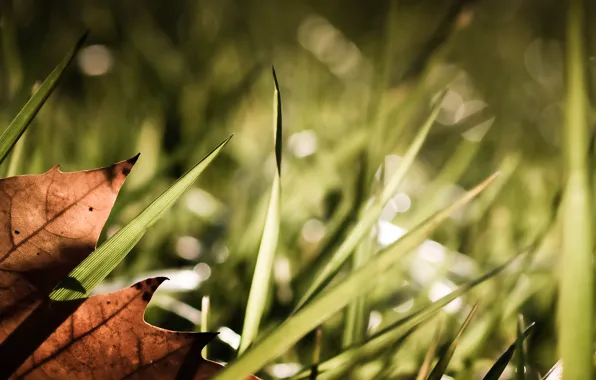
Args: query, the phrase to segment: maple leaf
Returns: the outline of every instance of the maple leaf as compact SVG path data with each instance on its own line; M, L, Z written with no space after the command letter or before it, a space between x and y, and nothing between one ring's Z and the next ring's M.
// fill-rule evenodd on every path
M208 379L224 366L202 358L200 351L217 333L194 333L169 331L147 324L143 317L147 303L164 278L149 279L116 293L63 302L51 301L48 296L51 290L94 250L101 231L108 217L120 189L136 161L137 157L107 167L93 170L65 173L56 167L41 175L25 175L0 180L0 359L0 378L51 379L123 378L162 379L175 378ZM252 375L247 379L258 379Z
M117 195L138 156L101 169L65 173L60 171L58 166L41 175L23 175L0 180L0 343L4 340L50 292L73 269L94 250L101 231L115 202Z

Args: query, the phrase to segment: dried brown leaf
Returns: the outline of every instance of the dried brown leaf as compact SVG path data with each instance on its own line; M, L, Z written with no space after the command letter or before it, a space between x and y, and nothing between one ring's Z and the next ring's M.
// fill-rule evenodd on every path
M0 179L0 343L12 332L68 273L93 251L120 189L138 156L101 169L63 173L56 167L41 175L27 175Z
M217 363L203 359L200 354L202 348L214 338L216 333L175 332L151 326L144 321L143 316L146 307L156 289L166 278L151 278L117 292L93 297L83 300L49 303L44 311L46 324L33 323L25 329L31 335L44 335L49 330L53 330L42 345L25 362L11 378L39 379L165 379L184 378L197 380L210 378L224 366ZM59 327L50 326L58 321Z

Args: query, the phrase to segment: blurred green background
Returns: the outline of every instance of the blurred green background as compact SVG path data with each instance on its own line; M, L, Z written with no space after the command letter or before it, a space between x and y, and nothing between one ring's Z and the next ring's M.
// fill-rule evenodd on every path
M284 120L281 229L264 329L275 326L288 315L330 246L334 246L388 174L394 171L435 98L443 88L448 90L435 125L403 187L384 210L375 231L375 246L382 247L497 169L503 173L496 183L475 203L440 227L433 239L411 254L400 268L381 278L367 300L369 331L374 332L414 308L441 297L457 286L532 245L533 253L521 276L502 276L450 304L440 316L409 336L399 350L390 350L359 368L364 378L390 363L395 373L415 374L441 320L452 335L477 300L480 309L456 352L449 371L458 379L484 372L514 339L517 313L538 326L529 341L530 368L543 374L557 361L555 349L555 261L559 248L559 231L555 217L563 179L560 135L563 112L563 2L531 0L474 1L402 0L376 2L228 0L172 1L60 1L14 0L1 3L0 118L6 126L31 93L35 83L46 76L85 29L92 30L87 43L20 143L23 158L2 169L5 174L42 173L58 163L67 171L104 166L142 153L121 194L101 239L114 233L224 138L233 133L234 138L191 190L153 228L97 292L116 290L140 278L162 273L169 277L150 305L146 318L155 325L178 330L193 330L200 320L201 297L211 297L210 330L220 330L219 339L210 344L210 359L232 361L243 319L274 170L271 99L273 87L269 66L275 65L281 88ZM314 337L308 337L266 369L263 376L284 377L310 364ZM340 314L323 325L322 359L341 351L344 316ZM587 52L594 54L596 41L592 34ZM590 55L590 71L596 70L596 59Z

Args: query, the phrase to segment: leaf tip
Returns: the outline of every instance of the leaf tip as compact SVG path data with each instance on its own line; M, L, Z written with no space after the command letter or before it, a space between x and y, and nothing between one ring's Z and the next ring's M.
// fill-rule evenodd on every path
M221 145L226 145L234 136L233 132L232 134L231 134L223 141Z
M279 85L276 73L275 67L273 65L271 66L272 70L272 74L276 91L279 93Z
M75 46L75 50L76 50L80 49L87 39L90 33L90 29L88 28L87 28L78 40Z
M169 280L167 277L156 277L152 278L149 278L142 281L138 282L131 286L131 287L136 289L142 296L143 301L148 302L150 301L153 295L158 288L164 281Z
M137 161L141 153L140 152L138 153L133 157L127 160L126 162L132 165L134 165Z
M477 194L481 192L493 182L497 178L502 174L499 170L491 175L475 187L471 192Z

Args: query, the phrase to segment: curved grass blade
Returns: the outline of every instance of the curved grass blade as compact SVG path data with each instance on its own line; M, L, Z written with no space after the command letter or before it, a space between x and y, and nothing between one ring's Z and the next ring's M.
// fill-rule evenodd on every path
M564 364L564 378L568 380L576 380L592 378L593 370L593 333L594 329L593 314L594 275L593 266L593 223L588 148L591 127L588 123L588 114L589 108L586 77L585 30L584 16L586 12L583 0L573 0L568 2L566 45L566 121L564 129L565 153L567 180L564 199L562 236L562 254L559 259L561 267L559 289L558 310L559 314L558 343L559 353Z
M35 92L13 120L0 136L0 164L4 161L11 150L24 132L56 86L59 79L60 79L69 63L70 63L84 43L89 32L85 32L79 39L74 46L44 81L36 92Z
M515 342L511 344L507 350L503 353L491 368L488 372L483 379L486 380L498 380L505 369L507 365L511 360L513 356L517 346L527 338L531 332L535 324L532 323L524 330L522 334L518 336Z
M274 68L272 70L274 82L274 94L273 107L274 111L273 132L277 170L274 176L271 193L256 264L246 309L239 352L240 355L247 349L257 336L260 323L264 310L269 288L271 275L279 233L280 219L281 176L282 128L281 96L277 79Z
M350 255L374 225L377 221L384 207L395 194L413 163L425 139L439 112L441 103L445 93L443 93L434 104L429 116L417 134L396 171L383 189L379 197L374 201L372 205L361 214L361 218L353 229L315 279L299 302L295 310L296 312L319 293Z
M441 356L439 360L430 374L427 380L440 380L443 376L452 357L454 353L458 343L459 339L469 324L476 312L479 304L476 304L469 314L451 343L445 353Z
M491 183L495 179L493 175L444 209L440 211L387 248L376 255L364 265L351 273L344 279L336 285L323 293L287 320L270 334L244 353L239 359L228 367L215 378L219 380L235 380L255 372L290 348L303 336L318 326L359 296L364 294L375 283L374 279L394 266L407 253L419 246L438 225L448 218L451 213L468 203Z
M73 300L84 297L110 273L117 265L133 248L146 232L193 183L204 170L220 152L233 136L230 136L221 143L211 152L167 189L136 217L124 227L99 247L70 273L68 277L49 295L51 299L57 301Z

